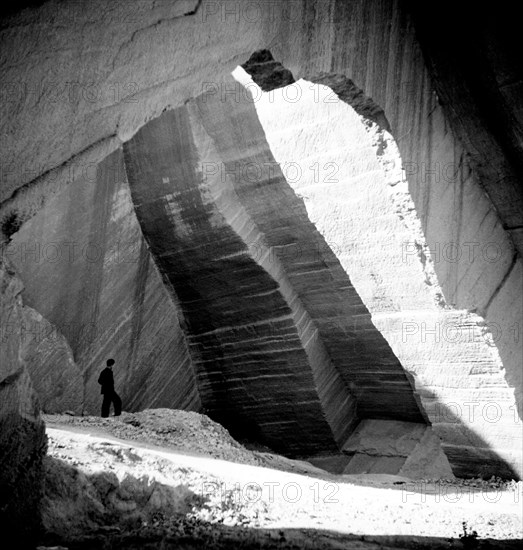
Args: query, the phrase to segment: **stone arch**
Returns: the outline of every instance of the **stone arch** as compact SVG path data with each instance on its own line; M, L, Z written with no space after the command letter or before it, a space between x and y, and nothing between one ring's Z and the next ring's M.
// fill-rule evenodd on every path
M325 239L340 251L339 260L372 315L373 323L385 337L406 370L413 374L424 409L458 471L470 460L481 470L490 454L494 463L506 461L514 471L520 469L521 457L509 442L517 441L519 424L514 389L507 381L513 382L513 377L507 376L494 336L483 316L446 301L448 290L440 285L433 252L428 244L417 209L410 192L406 172L384 112L344 75L320 74L285 85L296 87L292 97L300 97L300 102L289 100L290 94L275 87L269 92L256 93L255 105L270 147L278 163L286 164L295 156L332 162L345 171L340 177L342 181L313 181L312 173L299 181L287 180L296 193L303 198L311 220ZM251 76L239 68L233 75L252 91L263 73L259 68ZM358 152L364 147L374 151L374 162L358 169ZM482 413L493 400L496 404L498 417L495 423ZM301 120L300 142L296 145L289 136L296 132L296 120ZM312 120L320 121L312 134L307 132ZM448 407L458 404L458 414L449 414ZM475 414L468 414L467 407L476 407ZM248 63L241 67L249 72Z

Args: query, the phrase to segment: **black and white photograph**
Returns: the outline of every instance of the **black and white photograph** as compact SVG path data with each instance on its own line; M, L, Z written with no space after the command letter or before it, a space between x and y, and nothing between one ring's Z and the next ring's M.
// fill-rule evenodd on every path
M517 2L383 0L4 0L0 9L0 548L7 550L517 550L523 545L523 37Z

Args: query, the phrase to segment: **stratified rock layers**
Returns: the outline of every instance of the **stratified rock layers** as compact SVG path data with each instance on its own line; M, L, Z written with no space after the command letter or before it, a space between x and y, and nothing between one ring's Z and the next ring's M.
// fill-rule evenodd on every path
M66 366L52 365L47 375L36 367L30 370L35 376L37 389L52 385L41 397L46 411L57 410L49 401L62 392L60 409L92 414L99 412L101 400L97 377L109 356L115 359L115 381L126 410L135 410L148 406L166 406L196 410L200 408L198 392L184 335L179 325L176 306L166 290L141 234L131 202L123 164L123 156L121 149L108 156L100 165L84 165L81 177L55 195L43 211L33 218L16 234L7 250L8 255L23 277L25 285L24 301L55 326L51 339L64 336L70 346L78 372L68 375ZM68 379L69 389L60 392L60 380ZM80 396L72 406L66 403L75 394ZM43 340L32 344L41 348L46 344ZM29 321L26 326L34 332Z
M267 144L266 137L251 101L237 101L213 95L205 95L197 99L198 114L206 131L217 145L222 162L206 165L204 169L231 183L250 217L262 233L272 250L273 262L278 261L297 295L316 326L320 337L340 376L358 398L358 413L364 417L385 418L389 415L409 421L423 421L406 374L385 340L372 323L368 311L329 245L311 222L302 200L293 192L280 165L275 160ZM300 160L301 151L296 151L295 159ZM303 161L293 163L301 170Z
M36 311L28 306L24 306L22 328L22 336L25 342L23 357L27 370L39 399L39 403L42 411L48 413L68 411L80 415L83 411L84 387L82 374L75 362L72 351L66 339L57 329Z
M224 422L235 433L245 435L256 429L267 443L286 452L300 454L331 451L331 439L342 445L360 417L391 418L424 422L406 373L381 334L372 326L370 315L332 251L308 219L303 203L296 197L271 154L252 101L223 100L214 94L204 94L183 108L171 111L144 126L124 147L126 167L137 214L150 247L164 278L168 280L184 315L190 348L198 374L202 401L211 416Z
M42 491L43 458L46 452L47 441L44 424L40 417L38 401L23 359L26 352L26 340L22 330L25 323L21 293L23 286L5 257L0 255L0 326L1 330L0 345L0 514L2 521L2 535L5 540L16 540L20 548L28 543L39 526L40 520L38 509Z
M125 147L126 166L138 217L155 258L164 277L169 281L183 312L190 349L197 371L203 405L212 417L221 421L237 435L260 438L274 447L293 454L303 454L335 449L348 435L356 419L356 403L336 371L318 338L316 329L292 288L285 279L285 273L267 245L263 235L242 206L231 184L218 167L224 165L199 120L197 104L188 107L169 112L144 127ZM241 149L233 139L231 153ZM221 122L230 125L232 119L228 118Z
M520 444L521 430L513 388L509 387L493 336L483 318L477 314L456 309L447 304L402 170L401 158L391 135L367 116L379 121L376 112L370 112L356 93L344 93L338 77L314 79L328 84L332 79L339 94L349 103L355 97L354 106L363 116L343 101L328 87L301 80L285 88L262 94L242 69L234 73L252 92L257 99L254 103L275 158L282 167L297 164L295 159L308 159L299 165L299 178L294 174L286 179L296 193L303 198L309 217L321 234L336 252L341 265L372 315L373 323L385 337L404 367L412 373L425 410L450 459L457 475L464 475L472 468L484 475L521 475L522 460ZM347 80L345 92L354 92L354 85ZM300 97L300 102L289 102L288 97ZM391 389L385 381L382 387Z
M344 446L343 451L351 457L342 473L349 474L374 473L384 473L402 476L413 479L451 479L453 475L448 459L442 451L439 438L434 434L432 428L426 425L394 421L372 420L363 420L358 426Z

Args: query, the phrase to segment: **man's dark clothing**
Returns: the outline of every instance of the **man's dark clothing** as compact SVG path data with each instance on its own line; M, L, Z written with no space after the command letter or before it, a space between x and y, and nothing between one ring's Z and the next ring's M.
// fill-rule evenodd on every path
M110 409L111 403L113 403L115 416L119 416L121 413L121 407L122 403L120 398L114 390L114 382L113 373L111 369L107 367L101 373L97 382L101 385L101 392L104 396L102 406L101 417L108 417Z

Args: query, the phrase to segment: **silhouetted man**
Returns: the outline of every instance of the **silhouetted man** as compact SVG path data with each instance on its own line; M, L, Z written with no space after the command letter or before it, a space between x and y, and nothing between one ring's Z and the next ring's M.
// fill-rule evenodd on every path
M106 368L101 373L97 382L101 385L101 392L104 396L102 406L101 416L105 418L109 416L110 407L112 402L114 407L114 416L120 416L122 403L120 398L114 390L114 381L112 367L115 363L114 359L108 359L106 363Z

